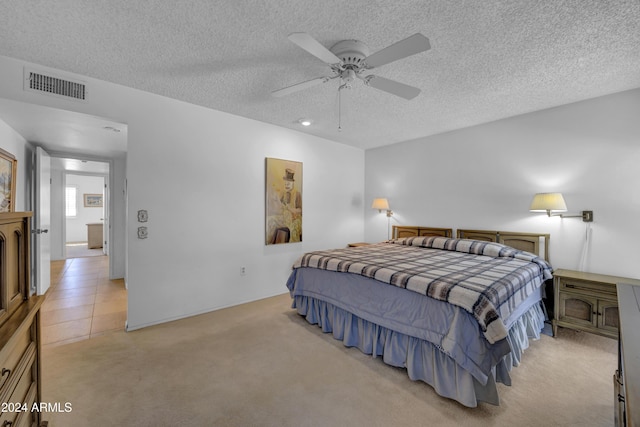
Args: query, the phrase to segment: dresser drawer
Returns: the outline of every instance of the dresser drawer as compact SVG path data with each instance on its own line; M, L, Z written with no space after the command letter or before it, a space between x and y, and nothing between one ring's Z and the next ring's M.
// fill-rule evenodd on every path
M577 292L583 294L589 294L597 296L609 297L614 300L617 298L617 292L615 284L599 282L593 282L563 277L559 279L559 291Z
M10 396L6 400L2 399L0 404L4 406L0 415L0 426L6 425L11 426L19 425L18 421L24 425L27 420L26 425L31 425L33 417L31 410L35 398L37 385L33 375L33 371L35 360L35 352L30 359L32 363L24 369L23 373Z
M5 386L10 383L15 383L14 378L16 374L16 367L25 353L30 344L35 347L31 339L31 332L30 328L27 328L16 337L13 345L9 348L3 348L0 354L0 396L4 396L6 392L5 390Z
M11 400L11 399L18 387L18 385L26 381L29 384L34 377L32 370L33 365L36 358L37 347L35 342L31 342L27 347L26 351L22 355L18 363L9 375L6 382L0 391L0 402L16 402ZM24 398L24 395L19 398Z
M28 427L32 426L38 422L39 416L37 411L32 411L36 402L37 386L35 382L32 382L27 393L27 395L24 401L24 408L28 408L28 411L23 411L18 413L14 424L10 427Z

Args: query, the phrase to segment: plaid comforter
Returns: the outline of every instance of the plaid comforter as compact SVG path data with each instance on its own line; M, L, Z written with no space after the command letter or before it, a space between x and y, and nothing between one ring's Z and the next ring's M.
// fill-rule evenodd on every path
M503 321L530 295L547 279L552 277L552 268L547 262L533 254L495 243L439 237L409 237L361 247L309 252L299 258L292 268L308 267L360 275L422 294L461 307L473 315L478 322L487 340L493 343L506 337L508 333Z

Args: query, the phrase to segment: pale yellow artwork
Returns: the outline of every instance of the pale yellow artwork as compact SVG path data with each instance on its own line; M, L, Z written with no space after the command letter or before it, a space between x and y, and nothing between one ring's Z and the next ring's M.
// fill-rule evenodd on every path
M17 161L13 155L1 149L0 150L0 212L13 212L15 207L16 182L15 182L17 170Z
M266 158L266 238L265 243L269 245L274 244L298 242L302 242L302 163L293 161L270 158Z

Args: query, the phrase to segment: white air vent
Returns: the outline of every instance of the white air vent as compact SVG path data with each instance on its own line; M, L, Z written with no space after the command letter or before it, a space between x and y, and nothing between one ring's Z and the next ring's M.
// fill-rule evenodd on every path
M55 95L82 101L86 100L86 86L83 82L64 79L45 73L39 72L25 68L24 71L24 90Z

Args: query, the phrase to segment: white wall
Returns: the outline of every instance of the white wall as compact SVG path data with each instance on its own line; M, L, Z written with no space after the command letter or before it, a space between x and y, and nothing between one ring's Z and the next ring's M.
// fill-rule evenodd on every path
M362 195L364 187L364 151L293 131L179 102L146 94L138 99L140 110L150 113L134 115L129 121L128 182L129 208L129 308L129 324L131 328L283 293L290 268L295 258L310 249L344 246L349 242L362 240L364 232L362 221ZM265 246L265 160L266 156L303 162L303 243ZM143 241L136 238L136 211L147 209L149 238ZM241 266L246 268L246 276L240 276Z
M77 190L77 213L76 217L70 218L66 218L66 242L87 242L87 224L92 223L102 223L104 218L104 207L84 207L84 194L103 194L105 177L97 176L80 175L68 173L66 175L66 186L75 186Z
M550 257L554 268L577 269L585 244L586 224L577 218L548 217L544 214L529 213L528 209L532 196L538 192L563 192L570 214L586 210L594 210L590 244L587 248L585 271L640 279L640 250L637 243L640 213L640 89L637 89L417 140L366 151L365 205L370 205L373 197L387 197L395 213L394 224L551 233ZM370 209L365 209L365 238L371 242L385 239L386 217Z
M0 57L0 70L5 78L0 83L0 97L65 109L108 118L128 125L128 150L126 165L127 218L128 326L132 329L286 292L285 282L294 259L307 250L340 246L363 239L364 152L335 142L81 76L88 86L89 98L85 104L22 91L22 61ZM264 172L265 156L303 161L303 243L269 246L264 245ZM137 239L137 212L140 208L149 211L149 239ZM240 267L246 267L246 276L240 276Z

